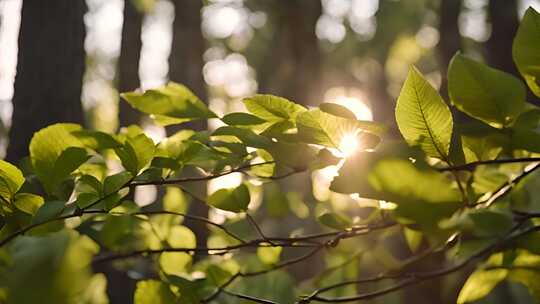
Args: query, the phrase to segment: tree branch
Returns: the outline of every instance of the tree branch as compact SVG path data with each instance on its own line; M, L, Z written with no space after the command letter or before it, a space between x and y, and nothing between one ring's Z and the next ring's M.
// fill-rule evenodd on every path
M540 157L530 157L528 158L502 159L479 161L469 163L461 165L451 166L436 169L441 172L450 171L473 171L476 167L484 165L491 165L502 164L517 163L536 162L540 162Z
M332 285L316 290L311 294L300 299L297 303L305 304L313 302L340 303L357 301L375 298L384 295L411 285L417 284L423 281L452 273L462 269L469 264L482 257L502 248L507 244L523 236L533 232L540 231L540 226L533 226L513 235L512 234L524 224L525 220L521 220L509 231L507 235L496 242L479 251L465 260L453 266L439 270L426 272L394 274L389 275L383 274L368 278L344 282ZM348 285L379 281L386 279L402 279L402 281L388 287L372 292L349 296L333 298L322 297L318 294L340 287Z

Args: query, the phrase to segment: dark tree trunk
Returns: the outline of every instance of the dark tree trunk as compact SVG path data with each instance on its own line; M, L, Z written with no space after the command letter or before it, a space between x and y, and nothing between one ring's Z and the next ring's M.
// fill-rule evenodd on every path
M203 58L203 54L205 50L205 41L201 29L201 17L202 1L198 0L174 0L175 16L173 23L173 32L171 52L169 59L169 80L185 85L195 93L202 101L206 102L207 98L206 87L202 73L204 63ZM208 229L204 223L197 221L190 221L185 224L197 235L197 246L206 247L206 243L208 236ZM193 201L189 208L189 213L193 215L204 217L208 217L208 208L203 202L197 201ZM205 130L207 126L205 121L198 121L185 125L196 130ZM171 134L179 130L181 126L167 127L167 133ZM203 193L206 189L198 189L197 193ZM201 183L199 186L205 188L207 184Z
M512 52L512 46L515 35L519 26L518 9L518 0L491 0L488 7L488 11L490 18L492 29L492 33L485 45L485 54L488 65L512 74L522 79L513 61ZM527 93L527 101L540 106L540 99L536 97L528 88Z
M459 30L459 25L458 21L462 3L462 0L442 0L440 6L440 14L439 32L441 38L437 47L439 58L439 65L442 78L441 95L446 98L448 97L447 90L447 71L450 61L456 52L460 50L461 46L461 36Z
M491 66L515 75L519 75L512 58L512 44L519 25L517 9L517 0L491 0L488 7L488 11L490 18L492 30L491 36L485 45L485 53L488 64Z
M139 68L139 64L142 45L141 35L143 16L142 12L138 11L134 5L132 0L124 0L124 14L122 33L121 49L118 64L118 88L119 92L131 91L140 87ZM139 123L141 114L124 101L119 101L119 126L126 126Z
M322 13L321 1L301 0L289 0L281 2L275 9L276 13L274 24L276 28L274 44L266 55L265 65L259 79L261 92L283 96L303 105L314 105L319 103L323 96L321 85L321 63L322 57L318 43L318 39L315 32L316 24Z
M175 16L173 24L173 34L171 52L169 59L169 77L171 81L177 82L185 85L193 91L201 100L205 101L207 97L205 84L202 73L202 69L204 64L202 56L205 50L205 43L201 29L201 17L202 1L198 0L174 0L175 10Z
M48 125L59 122L68 122L83 123L83 112L81 102L81 95L82 81L85 65L85 54L84 50L85 28L83 17L86 11L86 2L81 0L24 0L22 10L17 70L13 103L12 125L9 135L10 140L6 156L9 161L15 162L28 155L28 145L34 132Z

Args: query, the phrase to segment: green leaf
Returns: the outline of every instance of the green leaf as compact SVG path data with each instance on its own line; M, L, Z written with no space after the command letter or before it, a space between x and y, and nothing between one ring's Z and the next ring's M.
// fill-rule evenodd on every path
M14 204L18 209L27 213L31 215L35 215L39 208L44 204L44 200L41 196L29 193L19 193L15 195Z
M508 274L508 270L504 269L495 269L493 270L478 270L473 273L467 280L465 284L462 288L459 294L457 301L458 304L470 303L481 299L488 295L498 284L506 278Z
M417 69L413 67L409 72L398 99L396 109L396 118L399 129L406 141L412 146L418 146L429 156L436 157L445 160L448 158L453 126L453 121L451 113L444 101L432 86L428 83Z
M410 160L391 157L381 157L374 153L360 153L348 159L339 171L339 175L332 181L330 190L342 193L358 193L360 197L397 203L397 208L393 211L398 218L406 223L416 223L422 226L428 232L438 232L438 222L442 219L449 217L459 208L461 199L459 191L452 186L452 182L443 174L431 169L424 164L420 164L420 159L413 164Z
M342 117L348 119L356 120L356 118L355 114L346 107L339 104L333 103L321 103L318 108L322 111L335 116Z
M163 198L163 210L181 213L186 213L188 209L189 203L188 199L180 188L176 187L166 187L166 192Z
M427 168L423 169L416 166L408 160L394 159L387 159L378 162L375 166L369 173L368 179L370 184L374 189L386 194L383 199L396 202L403 201L421 201L433 203L457 203L460 199L459 191L451 186L451 183L446 176L436 171ZM395 174L399 171L399 175Z
M35 133L31 141L29 146L31 162L36 173L40 180L43 184L48 193L53 193L55 189L58 185L57 176L55 169L63 167L63 164L57 164L57 161L65 150L76 147L80 148L84 148L83 144L71 133L82 130L81 126L74 124L54 124ZM63 155L67 158L71 158L71 152L68 152L69 155ZM73 169L74 162L70 165ZM78 156L80 152L75 152Z
M250 202L250 195L248 187L244 184L242 184L236 188L222 189L217 191L210 195L207 199L208 204L216 208L228 211L235 212L241 212L246 211L248 206Z
M272 122L276 122L293 119L299 114L307 110L304 107L300 105L283 98L271 95L256 95L245 99L244 98L243 102L249 112L254 115L266 121Z
M266 149L272 156L278 165L288 167L298 171L306 170L309 166L309 165L315 161L317 153L316 149L306 144L297 143L275 142L270 146Z
M343 230L351 227L352 223L349 219L342 215L337 214L337 213L326 212L322 214L317 218L320 223L328 227L339 230Z
M165 86L150 90L143 92L145 93L135 92L124 93L120 95L133 107L145 113L154 115L158 123L165 125L175 124L198 119L204 119L217 117L213 112L208 109L206 105L185 86L171 82Z
M98 273L93 275L88 283L84 292L82 295L79 303L84 304L109 304L109 300L107 296L107 281L106 276L102 273Z
M239 112L237 113L232 113L225 115L222 119L222 121L228 125L233 126L249 126L258 125L266 122L266 121L254 115L253 115L246 113Z
M97 236L101 244L111 250L120 250L134 247L139 249L141 246L142 240L140 239L141 221L135 217L130 215L108 215L105 220L102 227Z
M100 248L88 237L78 235L75 231L66 230L61 232L38 237L23 236L15 239L9 248L11 255L11 260L8 271L2 273L10 279L3 282L9 291L6 303L36 303L55 304L88 303L83 301L86 292L90 286L91 280L91 271L90 266L92 258Z
M144 281L139 281L136 286L134 297L134 304L173 304L177 303L176 297L168 285L160 281L154 280L146 280Z
M75 137L79 139L80 141L85 147L96 151L101 150L115 148L122 146L122 144L111 135L103 132L92 130L79 130L77 131L73 131L72 133Z
M163 272L167 274L174 275L181 275L187 272L187 267L192 263L192 258L190 254L183 252L165 252L160 255L159 264Z
M277 246L275 247L258 247L257 250L257 255L258 257L264 264L271 265L277 264L279 262L281 253L282 251L282 247Z
M103 191L103 186L101 182L95 177L94 176L85 174L78 179L77 188L78 192L83 193L93 193L99 195L101 195Z
M213 136L222 136L226 135L230 136L234 136L247 146L264 149L265 148L272 144L272 141L268 138L257 134L250 130L227 126L223 126L214 131Z
M133 178L133 176L130 172L124 171L119 173L112 175L106 177L103 184L104 186L104 194L107 195L116 192L122 188L127 186L128 182Z
M508 279L512 281L520 283L527 287L529 293L537 299L540 299L540 272L536 269L528 270L530 269L521 269L517 268L515 269L511 269L508 275Z
M531 7L529 7L525 13L514 40L512 52L514 61L520 72L522 74L531 90L535 95L540 97L540 38L540 15L536 10Z
M521 113L515 121L512 127L510 135L511 141L511 145L513 149L520 149L525 150L531 152L540 153L540 133L538 128L540 124L540 109L536 107L531 107L530 109Z
M184 226L175 226L171 228L167 240L167 241L171 247L182 248L196 248L196 237L194 233L188 228Z
M144 134L140 134L136 136L128 138L125 143L123 147L115 149L116 153L120 159L125 169L136 175L144 168L149 165L154 155L155 149L153 141Z
M66 207L65 202L59 201L48 201L41 205L41 206L37 211L35 215L32 220L32 223L42 223L53 219L62 213L62 212Z
M223 268L217 265L212 264L208 266L205 272L206 272L206 278L211 285L217 287L219 287L226 283L232 276L230 272Z
M403 229L405 239L409 248L413 253L417 252L417 251L422 243L423 238L423 234L421 232L405 227Z
M500 130L481 123L477 121L456 126L456 133L461 140L461 144L466 163L477 161L490 160L497 158L500 153L509 143L507 136Z
M61 153L55 163L54 168L52 173L53 175L49 177L45 186L52 190L57 188L70 174L90 158L85 149L77 147L69 147Z
M189 304L198 304L202 302L203 295L206 295L205 291L207 286L204 284L206 280L202 279L189 280L184 277L171 275L166 275L168 282L175 287L177 287L180 295L179 298L180 301L176 303Z
M458 53L453 58L450 64L448 74L448 82L449 94L452 102L459 110L496 128L501 128L509 125L524 110L526 90L522 82L510 74L494 69L468 58Z
M0 160L0 195L5 201L10 201L13 196L20 188L25 181L24 177L22 173L18 168L11 164L3 160Z
M341 158L337 157L332 154L332 152L327 149L320 149L317 154L316 161L312 164L311 168L314 169L319 169L339 164L341 160Z
M513 225L513 221L511 216L498 212L486 210L480 210L476 212L472 212L468 214L473 223L473 233L480 237L484 237L503 236L507 234L511 229Z

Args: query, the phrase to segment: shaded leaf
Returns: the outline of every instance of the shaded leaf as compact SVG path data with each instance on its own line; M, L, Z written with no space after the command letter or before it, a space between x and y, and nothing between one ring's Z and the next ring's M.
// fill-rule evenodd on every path
M529 7L525 13L514 40L512 52L514 61L517 65L518 69L525 79L532 92L536 95L540 97L540 38L540 15L536 10L531 7Z
M468 58L458 53L453 58L450 64L448 74L448 85L449 93L452 103L461 111L494 127L499 128L509 125L522 111L525 105L525 87L521 81L510 74L494 69Z
M343 216L336 213L325 212L317 218L320 223L328 227L339 230L343 230L347 228L351 227L352 223L351 220Z

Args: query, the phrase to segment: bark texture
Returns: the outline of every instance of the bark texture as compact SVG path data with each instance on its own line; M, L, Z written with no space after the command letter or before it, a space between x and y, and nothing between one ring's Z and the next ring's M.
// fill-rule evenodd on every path
M12 124L9 135L10 140L6 158L10 161L15 162L28 155L28 145L34 132L53 123L62 122L83 123L83 111L80 97L85 66L85 54L84 50L85 28L83 17L86 11L86 1L74 0L24 0L22 7L22 14L18 45L18 60L13 101L13 109Z
M143 18L143 14L136 8L131 0L125 0L124 6L122 35L120 56L118 63L118 88L119 92L131 91L140 87L139 66L142 44L141 35ZM119 127L140 123L141 116L140 112L135 110L127 102L119 101Z

